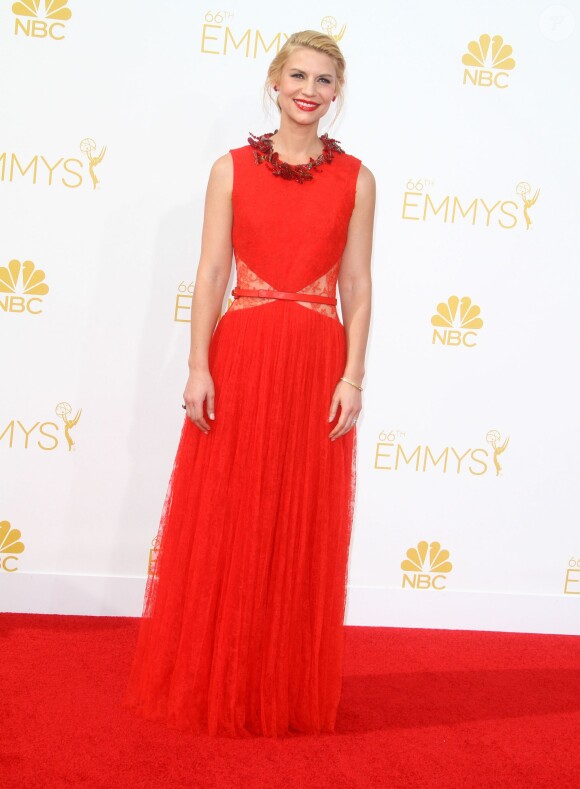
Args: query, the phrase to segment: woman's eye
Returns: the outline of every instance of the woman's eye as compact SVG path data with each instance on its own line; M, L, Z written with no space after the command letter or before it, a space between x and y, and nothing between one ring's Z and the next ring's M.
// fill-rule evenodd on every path
M328 84L330 84L330 80L326 78L322 77L324 78L320 78L322 81ZM304 75L300 74L293 74L290 76L295 77L301 77Z

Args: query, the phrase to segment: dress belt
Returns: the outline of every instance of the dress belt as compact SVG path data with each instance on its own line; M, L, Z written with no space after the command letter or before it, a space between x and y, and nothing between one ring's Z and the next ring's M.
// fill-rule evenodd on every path
M336 298L305 293L289 292L265 289L250 289L234 287L232 294L235 298L243 296L292 300L314 302L335 305L338 303Z

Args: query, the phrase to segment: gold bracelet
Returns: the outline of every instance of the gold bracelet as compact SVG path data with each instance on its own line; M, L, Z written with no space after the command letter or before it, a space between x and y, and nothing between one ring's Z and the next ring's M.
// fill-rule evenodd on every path
M354 382L344 377L342 377L338 380L342 380L347 382L355 387L361 391L363 391L363 387L358 385Z

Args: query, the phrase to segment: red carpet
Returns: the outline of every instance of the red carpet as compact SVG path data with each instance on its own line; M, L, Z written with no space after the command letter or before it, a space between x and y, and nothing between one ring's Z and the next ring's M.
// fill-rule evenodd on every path
M336 735L298 736L275 740L195 737L135 718L118 707L136 638L138 620L125 618L0 614L1 655L0 710L2 725L0 786L5 787L164 787L218 787L222 789L329 789L497 787L577 787L580 782L580 637L441 630L347 628L345 677Z

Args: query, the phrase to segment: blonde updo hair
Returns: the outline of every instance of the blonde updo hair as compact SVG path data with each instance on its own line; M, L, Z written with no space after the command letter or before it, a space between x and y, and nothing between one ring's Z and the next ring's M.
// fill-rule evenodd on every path
M270 64L264 88L264 101L266 105L268 99L275 103L280 111L280 104L277 96L275 102L270 91L273 85L280 81L283 68L291 55L297 48L307 47L327 55L333 60L336 73L336 95L337 107L334 121L342 109L344 102L344 91L346 63L343 55L334 38L322 32L313 30L304 30L292 34L281 48Z

